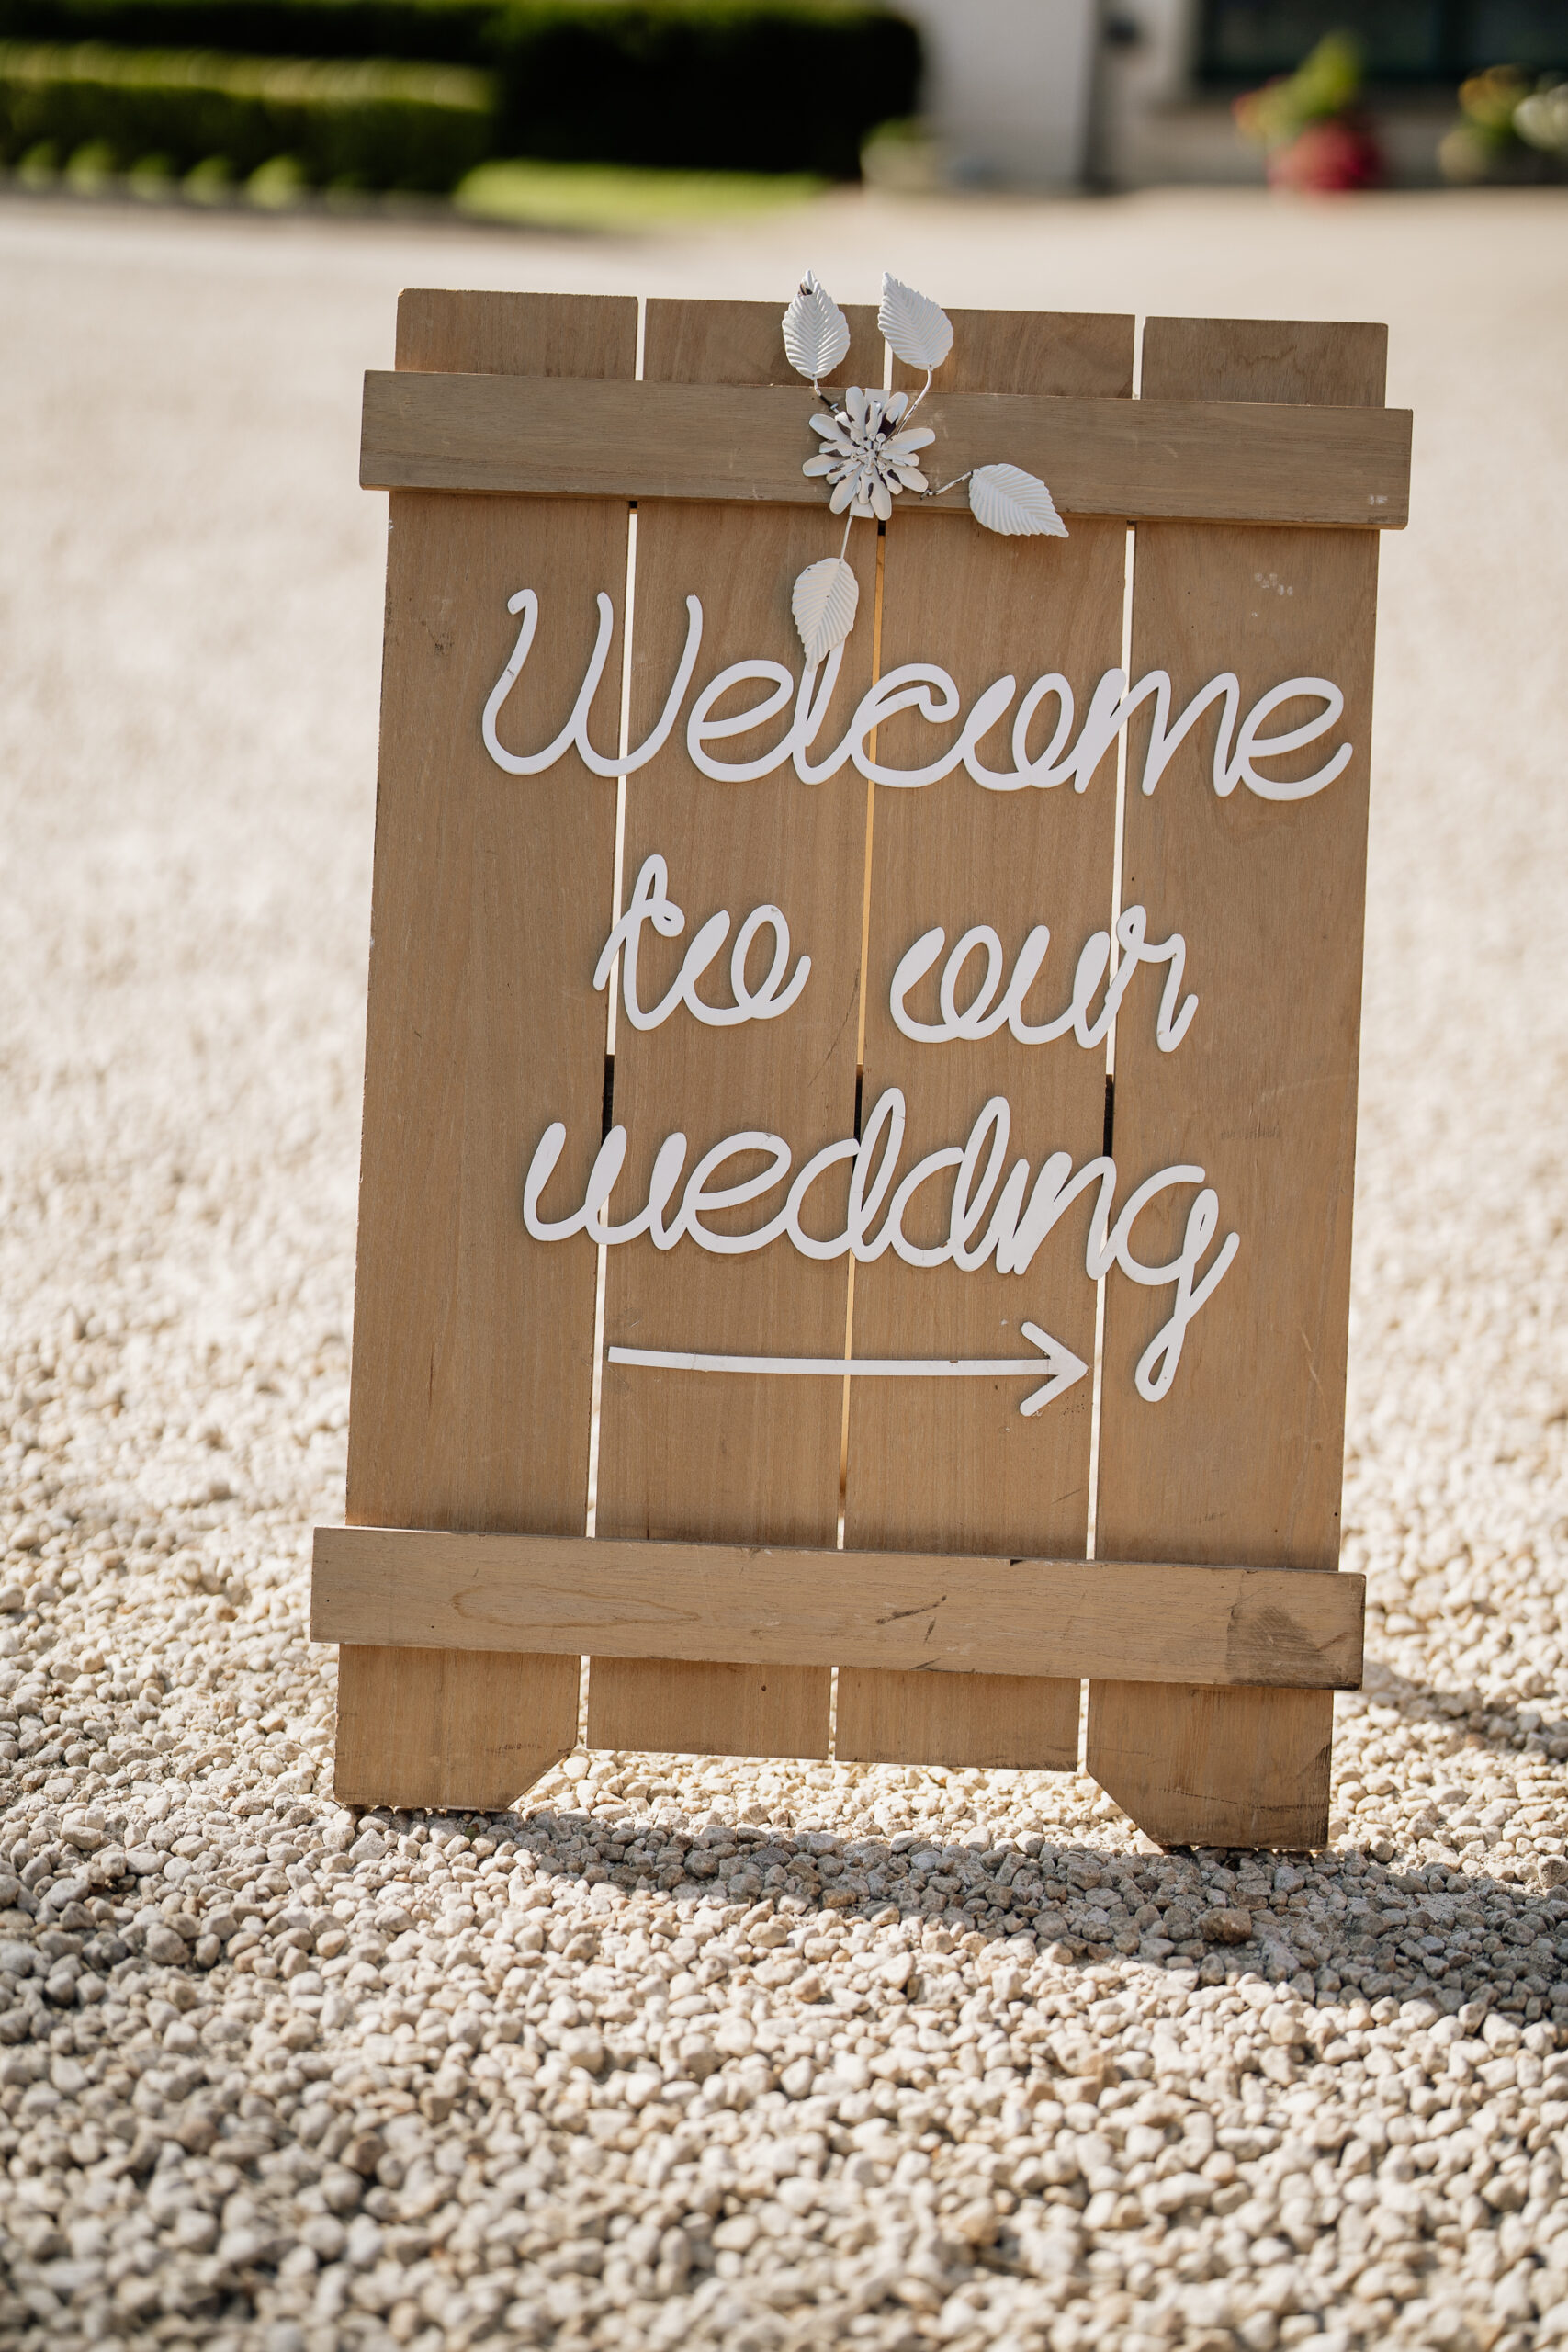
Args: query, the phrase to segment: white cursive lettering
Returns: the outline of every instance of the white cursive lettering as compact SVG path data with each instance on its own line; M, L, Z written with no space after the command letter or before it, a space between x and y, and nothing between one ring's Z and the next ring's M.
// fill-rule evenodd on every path
M1082 1193L1097 1191L1085 1241L1084 1273L1094 1283L1118 1269L1140 1287L1173 1286L1172 1310L1140 1358L1134 1379L1139 1395L1155 1403L1168 1394L1179 1363L1185 1332L1222 1281L1240 1247L1237 1234L1226 1235L1204 1272L1199 1271L1219 1227L1218 1199L1201 1167L1184 1163L1157 1170L1138 1185L1111 1221L1118 1174L1112 1159L1099 1155L1074 1170L1070 1153L1054 1152L1042 1163L1031 1190L1029 1160L1017 1159L977 1242L1007 1156L1011 1106L1000 1094L984 1105L964 1147L944 1146L918 1159L894 1188L908 1119L902 1091L888 1087L872 1109L862 1137L836 1140L811 1157L790 1185L782 1208L764 1223L741 1234L716 1233L705 1220L712 1212L759 1203L788 1176L793 1154L783 1137L750 1129L724 1138L700 1159L684 1184L679 1210L668 1224L664 1216L681 1181L688 1143L684 1133L667 1136L655 1159L647 1203L639 1213L619 1226L607 1223L604 1213L625 1163L626 1130L614 1125L596 1153L578 1211L557 1220L541 1215L541 1198L559 1162L567 1134L561 1122L550 1124L535 1151L524 1186L524 1225L536 1240L555 1243L581 1231L599 1245L617 1246L648 1234L662 1250L687 1238L705 1252L730 1256L749 1255L784 1237L807 1258L826 1261L848 1253L865 1264L889 1250L911 1267L931 1268L949 1262L973 1272L993 1257L998 1272L1025 1275L1047 1236ZM1197 1188L1176 1257L1152 1265L1134 1254L1132 1237L1140 1216L1161 1193L1186 1186ZM844 1228L825 1239L807 1233L801 1217L809 1192L833 1167L852 1162ZM904 1232L905 1216L919 1190L948 1170L955 1170L945 1239L927 1247ZM728 1159L762 1154L766 1166L728 1186L713 1182Z
M1065 1012L1043 1024L1032 1024L1023 1018L1024 1003L1043 962L1051 936L1048 927L1038 924L1028 933L1006 990L997 999L1007 957L999 935L991 925L978 924L963 933L946 957L939 991L940 1020L922 1022L908 1010L908 996L941 957L947 935L940 926L927 931L906 952L895 969L889 993L889 1013L898 1030L912 1041L927 1044L985 1039L1006 1028L1023 1045L1045 1044L1072 1034L1086 1049L1103 1044L1140 963L1169 965L1155 1024L1160 1051L1173 1052L1185 1035L1199 1004L1196 995L1180 996L1187 943L1179 932L1161 943L1148 943L1146 909L1138 904L1124 910L1115 924L1121 957L1098 1013L1091 1007L1110 964L1111 934L1103 930L1092 933L1080 953L1071 998ZM987 959L977 985L963 1009L957 1001L964 964L981 951Z
M732 920L727 911L717 912L701 926L692 941L674 983L655 1007L643 1008L637 993L638 944L644 923L649 923L661 937L678 937L684 929L684 911L667 896L668 870L664 858L655 852L643 862L628 907L612 929L594 970L593 987L602 989L610 978L617 955L621 956L623 998L628 1019L638 1031L655 1030L683 1001L698 1022L716 1028L778 1018L798 1001L811 970L810 957L802 955L786 986L781 987L790 954L789 923L781 910L773 904L756 908L744 919L731 951L729 971L734 1007L713 1007L697 993L697 985L723 946ZM749 987L746 968L751 949L766 927L773 930L774 944L770 967L758 989Z
M890 788L920 789L963 768L987 790L1051 788L1069 781L1077 793L1087 790L1117 738L1145 702L1153 705L1140 789L1151 795L1197 720L1216 702L1221 706L1211 770L1215 794L1226 797L1241 783L1259 797L1282 803L1309 797L1337 780L1350 762L1353 747L1344 742L1319 769L1294 782L1260 772L1265 764L1318 741L1338 724L1345 705L1342 691L1327 678L1296 676L1270 687L1240 719L1240 682L1229 672L1206 682L1172 721L1172 683L1166 670L1150 671L1133 686L1119 667L1102 673L1070 750L1075 707L1071 685L1059 672L1045 673L1026 690L1012 724L1010 769L992 769L980 758L980 745L1013 706L1018 681L1008 673L982 690L952 746L926 764L899 769L873 759L867 747L874 731L906 710L936 726L959 718L963 700L951 674L935 663L911 662L895 669L867 689L837 747L816 763L809 756L840 673L842 644L830 652L818 682L818 664L807 664L798 684L785 664L761 660L731 663L700 691L685 730L688 756L702 774L720 782L755 782L791 763L802 783L828 782L849 763L874 783ZM500 742L496 724L529 657L537 626L538 596L527 588L508 599L508 611L524 616L513 651L484 706L481 732L494 763L514 776L543 774L573 748L592 774L604 777L634 775L668 742L691 684L703 633L703 608L697 596L688 594L686 643L662 715L644 744L621 759L601 755L589 741L587 717L604 673L615 612L609 594L598 594L598 633L577 701L561 732L539 752L513 754ZM706 747L751 731L781 715L794 695L795 717L777 745L748 761L722 763ZM1295 698L1321 703L1317 716L1277 734L1263 733L1263 723ZM711 714L728 690L755 681L772 691L744 711L721 719ZM1031 760L1027 735L1043 703L1055 698L1057 719L1046 749Z

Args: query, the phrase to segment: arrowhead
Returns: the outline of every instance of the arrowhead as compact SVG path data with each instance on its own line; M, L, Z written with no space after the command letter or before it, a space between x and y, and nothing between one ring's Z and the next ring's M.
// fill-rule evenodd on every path
M1089 1368L1087 1363L1036 1324L1025 1321L1021 1326L1022 1334L1042 1351L1049 1368L1051 1378L1023 1399L1019 1410L1025 1418L1038 1413L1086 1374Z

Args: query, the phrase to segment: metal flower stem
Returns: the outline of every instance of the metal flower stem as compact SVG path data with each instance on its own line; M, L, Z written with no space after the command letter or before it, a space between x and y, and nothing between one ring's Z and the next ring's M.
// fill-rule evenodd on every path
M830 395L823 391L817 379L812 379L812 388L818 400L830 413L836 413L836 405ZM840 561L845 560L850 530L855 517L852 509L846 515L844 534L840 544Z

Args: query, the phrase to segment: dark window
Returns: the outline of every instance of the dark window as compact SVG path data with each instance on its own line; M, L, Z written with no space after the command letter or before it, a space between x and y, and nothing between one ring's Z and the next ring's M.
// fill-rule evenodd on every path
M1568 70L1568 0L1203 0L1200 52L1200 77L1211 83L1246 85L1293 69L1326 32L1352 32L1363 49L1369 79L1375 83L1452 83L1488 65L1513 64L1533 71Z

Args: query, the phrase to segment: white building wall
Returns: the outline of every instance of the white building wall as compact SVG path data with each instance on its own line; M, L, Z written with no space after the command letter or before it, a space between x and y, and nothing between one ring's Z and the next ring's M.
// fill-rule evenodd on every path
M1098 17L1097 0L900 0L900 8L920 28L927 56L926 114L945 149L955 179L1041 187L1072 186L1083 176L1089 141Z

